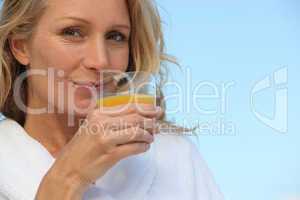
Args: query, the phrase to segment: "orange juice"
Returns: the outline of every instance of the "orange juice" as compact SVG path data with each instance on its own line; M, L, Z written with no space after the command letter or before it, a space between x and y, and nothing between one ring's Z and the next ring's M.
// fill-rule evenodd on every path
M110 107L113 106L122 105L131 103L148 104L155 104L156 100L154 96L143 94L134 94L130 95L124 95L110 96L102 98L97 100L97 105L100 106Z

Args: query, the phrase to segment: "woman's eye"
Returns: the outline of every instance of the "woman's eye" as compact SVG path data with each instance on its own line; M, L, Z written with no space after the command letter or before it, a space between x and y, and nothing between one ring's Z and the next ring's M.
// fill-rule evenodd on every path
M80 29L78 28L67 28L62 31L62 35L69 37L82 37L82 34Z
M112 32L108 34L107 39L112 40L118 42L122 42L127 41L127 37L123 34L119 32Z

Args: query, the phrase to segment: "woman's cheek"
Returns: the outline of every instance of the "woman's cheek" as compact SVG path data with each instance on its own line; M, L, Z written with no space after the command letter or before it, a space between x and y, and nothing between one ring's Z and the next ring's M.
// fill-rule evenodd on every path
M109 53L110 60L111 64L110 68L113 70L127 71L126 70L128 66L129 58L129 47L126 45L125 47L117 49L110 48Z
M63 47L59 47L61 48L56 48L55 47L56 51L52 53L51 58L52 64L51 64L54 68L62 70L66 73L68 74L72 72L74 70L80 65L81 55L81 51L77 50L78 49Z

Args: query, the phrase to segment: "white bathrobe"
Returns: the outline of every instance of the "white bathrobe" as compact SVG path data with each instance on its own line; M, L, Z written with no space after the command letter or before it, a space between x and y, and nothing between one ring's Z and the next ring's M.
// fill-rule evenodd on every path
M160 134L155 136L155 140L148 151L142 154L131 156L120 161L102 177L98 179L95 185L91 185L84 195L83 200L223 200L223 197L213 179L212 175L206 165L195 145L185 136ZM28 135L20 125L14 121L9 119L0 120L0 200L33 200L35 196L41 180L55 160L47 150L37 141Z

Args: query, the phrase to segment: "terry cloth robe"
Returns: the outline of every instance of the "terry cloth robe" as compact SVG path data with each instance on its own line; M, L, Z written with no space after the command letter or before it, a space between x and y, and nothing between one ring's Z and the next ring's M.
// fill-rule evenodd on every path
M223 196L219 190L210 171L194 143L186 136L182 136L167 134L158 134L147 152L125 158L120 161L115 165L103 176L96 181L95 185L91 184L83 196L83 200L223 200ZM3 118L0 122L0 200L34 200L37 191L40 183L43 177L56 160L47 150L44 146L27 134L23 127L13 120Z

